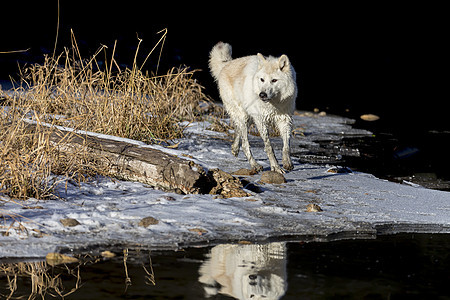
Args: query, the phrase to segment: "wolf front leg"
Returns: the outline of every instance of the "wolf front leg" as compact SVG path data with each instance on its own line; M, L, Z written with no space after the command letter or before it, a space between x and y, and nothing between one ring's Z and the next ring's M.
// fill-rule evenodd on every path
M274 171L281 173L284 173L282 169L280 167L277 160L275 155L269 138L268 129L268 124L263 120L259 120L255 117L255 123L257 127L261 137L264 143L264 149L269 159L271 170Z
M291 160L290 151L290 140L292 129L292 117L288 115L284 115L277 119L275 123L278 129L283 141L282 159L283 167L285 170L290 171L293 169L293 165Z

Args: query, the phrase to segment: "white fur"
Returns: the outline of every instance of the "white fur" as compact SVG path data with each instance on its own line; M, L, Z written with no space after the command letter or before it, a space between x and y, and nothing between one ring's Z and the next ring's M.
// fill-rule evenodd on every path
M259 171L263 168L256 162L251 153L247 135L249 121L254 121L263 140L272 170L282 172L276 159L268 137L268 124L273 123L278 129L283 140L283 168L291 171L293 167L290 156L289 142L292 129L292 115L295 108L295 102L297 94L296 74L287 56L283 55L278 58L274 57L265 57L260 54L232 59L231 54L232 47L226 43L219 42L210 52L209 66L213 77L217 81L221 98L228 113L235 127L236 135L232 147L232 153L237 156L241 141L244 153L253 168Z

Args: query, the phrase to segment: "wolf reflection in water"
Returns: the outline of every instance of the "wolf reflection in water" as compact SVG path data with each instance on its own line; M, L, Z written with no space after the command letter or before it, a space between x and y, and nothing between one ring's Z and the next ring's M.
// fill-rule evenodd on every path
M260 245L246 245L224 244L213 247L208 257L199 269L200 275L199 280L204 286L206 296L211 296L219 294L225 294L240 299L280 299L285 293L287 289L286 260L286 244L278 242Z

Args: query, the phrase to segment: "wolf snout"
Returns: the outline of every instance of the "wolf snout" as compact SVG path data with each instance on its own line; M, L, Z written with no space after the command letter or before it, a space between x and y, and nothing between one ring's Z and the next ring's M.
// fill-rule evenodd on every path
M260 92L259 95L260 99L264 101L268 101L269 100L268 96L266 92Z

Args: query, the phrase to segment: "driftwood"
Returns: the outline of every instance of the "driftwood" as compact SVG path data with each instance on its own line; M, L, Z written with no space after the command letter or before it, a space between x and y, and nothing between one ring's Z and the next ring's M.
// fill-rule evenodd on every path
M104 167L107 174L114 177L121 179L140 182L169 191L173 191L186 194L191 193L208 193L214 184L212 183L211 178L202 166L192 161L175 156L153 148L143 147L125 142L96 137L97 136L75 134L66 139L61 143L67 132L53 131L50 137L51 141L59 145L61 151L78 151L85 147L95 155L97 162Z
M49 130L50 140L62 150L71 153L78 151L91 151L96 160L106 171L108 175L121 179L140 182L169 191L185 194L216 194L226 198L231 197L243 197L251 195L242 190L242 183L230 174L218 169L206 170L200 165L191 160L185 159L172 155L160 150L128 143L124 141L118 141L91 135L70 133L57 129ZM36 129L36 125L30 124L31 129Z

